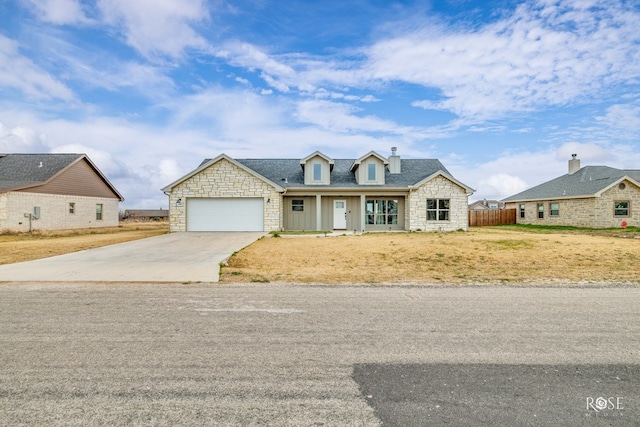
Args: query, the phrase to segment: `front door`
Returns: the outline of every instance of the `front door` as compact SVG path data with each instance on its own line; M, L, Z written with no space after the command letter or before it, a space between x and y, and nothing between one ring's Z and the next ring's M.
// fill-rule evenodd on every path
M347 224L346 215L347 217L346 200L334 200L333 225L333 229L346 229L346 222Z

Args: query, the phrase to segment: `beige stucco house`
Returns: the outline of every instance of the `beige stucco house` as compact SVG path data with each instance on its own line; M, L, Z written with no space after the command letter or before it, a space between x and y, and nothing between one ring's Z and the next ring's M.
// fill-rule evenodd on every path
M0 154L0 231L27 232L33 230L44 230L110 227L117 226L119 218L119 203L125 199L85 154Z
M624 226L640 226L640 212L635 211L640 205L640 170L622 170L605 166L590 166L580 167L580 161L575 154L569 162L569 173L502 200L511 208L517 209L517 223L524 224L557 225L596 228L612 228Z
M421 230L450 231L468 229L468 196L475 191L454 178L437 159L401 159L394 150L388 159L373 151L357 159L334 159L317 151L301 159L234 159L224 154L212 159L206 159L194 170L163 189L169 197L170 231L269 231L292 230L341 230L358 231Z

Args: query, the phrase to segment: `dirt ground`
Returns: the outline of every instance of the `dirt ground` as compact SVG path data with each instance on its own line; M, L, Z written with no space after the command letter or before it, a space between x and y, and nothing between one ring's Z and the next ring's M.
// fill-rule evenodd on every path
M52 231L37 231L31 234L26 233L20 234L0 234L0 264L6 264L43 258L98 247L165 234L170 230L167 222L153 222L145 223L125 222L118 227L99 229L87 229Z
M367 283L513 283L618 282L640 283L640 232L616 231L533 230L508 226L504 227L474 227L467 232L439 233L372 233L360 235L330 237L318 236L264 238L234 255L222 270L221 282L270 282Z

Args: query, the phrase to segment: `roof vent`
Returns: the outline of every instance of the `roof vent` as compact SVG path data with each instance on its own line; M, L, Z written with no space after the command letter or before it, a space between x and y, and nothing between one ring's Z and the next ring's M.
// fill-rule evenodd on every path
M41 162L43 161L39 162L39 166L37 167L42 168L43 166L43 162Z

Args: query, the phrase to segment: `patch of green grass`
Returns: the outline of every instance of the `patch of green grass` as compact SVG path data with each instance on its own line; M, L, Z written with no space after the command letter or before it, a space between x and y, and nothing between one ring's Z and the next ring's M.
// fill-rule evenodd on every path
M523 230L546 231L613 231L611 230L630 232L640 232L640 227L630 226L625 229L620 228L622 227L600 228L579 227L573 226L550 225L522 224L511 224L507 225L492 226L495 228L504 229Z
M272 231L268 233L275 237L279 237L282 235L306 235L327 234L332 232L323 230L322 231L312 230L290 230L286 231Z
M528 249L533 248L534 245L531 242L523 240L497 240L493 241L487 241L488 246L493 246L499 249Z

